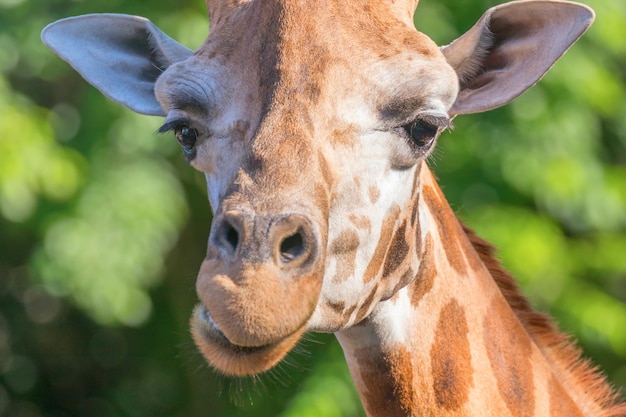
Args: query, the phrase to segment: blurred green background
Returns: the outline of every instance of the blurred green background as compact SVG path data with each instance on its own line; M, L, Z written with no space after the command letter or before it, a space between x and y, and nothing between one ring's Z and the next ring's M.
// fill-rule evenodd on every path
M146 16L188 47L195 48L204 40L208 24L202 0L89 0L0 0L0 416L22 417L101 416L363 416L363 412L349 378L339 346L331 335L309 335L287 362L267 375L255 379L228 380L210 371L193 347L186 325L195 300L194 279L205 250L211 215L202 175L187 166L172 136L155 134L161 119L137 115L108 101L40 43L39 32L48 23L66 16L98 12L117 12ZM626 25L625 0L587 0L597 13L596 24L536 87L505 108L484 114L457 118L455 131L445 134L431 162L450 201L460 217L500 248L501 259L519 280L536 307L554 314L563 329L577 336L587 355L603 367L616 386L626 387ZM444 45L468 29L495 0L423 0L416 17L419 28Z

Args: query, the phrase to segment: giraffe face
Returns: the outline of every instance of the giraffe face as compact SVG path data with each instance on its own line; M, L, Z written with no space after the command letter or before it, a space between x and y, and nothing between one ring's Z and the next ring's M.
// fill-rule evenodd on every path
M290 350L304 331L334 332L362 320L380 300L389 297L412 278L418 262L408 243L418 224L410 206L415 199L419 166L433 148L438 133L450 123L447 113L457 94L457 76L432 41L386 10L373 23L368 13L352 17L352 24L338 27L344 19L330 19L325 13L341 14L344 10L312 5L293 6L288 19L278 6L258 20L254 4L220 20L199 52L167 69L156 83L155 93L167 116L164 128L174 131L192 166L205 173L214 217L206 256L198 276L197 291L201 302L192 319L194 339L212 365L229 374L250 374L268 370ZM384 47L372 47L369 36L384 37ZM318 19L298 19L298 14L320 13ZM223 31L237 36L220 37Z
M489 110L505 104L534 84L593 21L593 11L583 5L561 1L516 1L489 9L469 31L441 50L413 28L411 14L418 0L368 0L309 2L298 0L206 0L213 30L202 48L195 53L171 39L149 21L136 16L109 14L80 16L55 22L42 31L42 40L109 97L139 113L168 116L161 131L173 130L191 165L205 173L214 216L207 252L196 283L200 302L191 319L195 342L211 364L225 373L235 375L255 374L269 369L287 353L305 331L336 332L369 415L414 415L494 411L518 414L590 414L623 415L624 406L611 401L617 396L542 315L533 312L491 254L490 246L460 226L424 162L441 131L449 125L449 116Z

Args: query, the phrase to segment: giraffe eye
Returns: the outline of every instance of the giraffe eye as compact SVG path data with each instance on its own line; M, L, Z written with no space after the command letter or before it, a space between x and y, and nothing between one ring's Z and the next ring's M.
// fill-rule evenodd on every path
M186 125L182 125L174 130L175 135L179 144L183 147L183 151L188 155L192 153L194 149L198 135L197 130L191 127Z
M403 127L406 133L411 140L417 147L422 148L429 147L433 142L437 135L439 131L439 127L422 120L418 120Z

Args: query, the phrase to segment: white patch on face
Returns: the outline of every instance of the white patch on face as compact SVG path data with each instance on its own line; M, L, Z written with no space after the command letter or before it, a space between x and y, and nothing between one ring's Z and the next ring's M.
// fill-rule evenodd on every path
M408 169L398 170L392 169L390 165L390 155L392 151L388 141L396 139L388 133L379 132L363 136L359 142L360 149L354 153L360 158L347 158L338 176L344 180L337 185L336 197L332 204L329 221L328 249L333 241L346 229L355 231L358 235L360 243L356 253L356 259L354 271L348 278L340 282L334 280L338 260L332 257L330 252L327 253L326 269L319 303L344 303L346 307L356 306L352 316L342 324L342 329L355 324L358 312L380 278L380 273L369 282L364 283L364 276L380 240L383 224L395 207L402 211L410 203L413 182L417 168L417 164ZM326 320L323 316L323 311L319 305L309 322L309 330L330 330L325 327ZM370 224L369 228L359 228L349 220L352 218L367 218ZM377 190L377 197L372 199L370 188ZM370 308L375 308L373 302Z
M358 126L361 130L361 136L353 147L342 148L338 145L333 151L339 166L336 174L341 182L336 185L335 198L331 203L329 223L328 248L347 229L357 232L360 244L357 250L354 270L348 278L336 283L334 279L339 260L327 253L325 274L319 304L310 321L310 328L329 330L324 317L324 304L343 305L345 310L352 310L351 318L340 317L343 328L353 325L363 316L359 311L380 278L380 273L369 282L364 282L364 276L377 248L385 220L390 214L393 206L406 211L412 196L412 189L417 167L421 162L416 160L404 138L398 136L393 130L402 127L386 125L380 119L380 109L370 105L385 105L378 99L410 98L407 102L416 106L414 116L421 112L445 117L458 91L458 81L454 72L444 60L435 62L417 59L392 68L387 63L369 66L366 72L359 73L362 82L371 85L369 91L383 94L359 91L352 97L349 90L341 101L335 100L334 113L337 119ZM369 228L360 228L350 222L350 218L366 218L369 222ZM370 195L370 189L375 189L379 196L373 200ZM368 308L373 309L378 299ZM430 77L425 77L429 73L437 75ZM413 97L406 91L415 92Z
M420 197L419 205L418 214L418 219L420 227L421 233L421 240L420 245L423 249L426 245L426 241L429 235L436 241L440 240L439 234L439 230L436 225L433 221L433 217L429 211L429 208L426 204L423 198ZM421 188L420 190L420 195L421 197Z

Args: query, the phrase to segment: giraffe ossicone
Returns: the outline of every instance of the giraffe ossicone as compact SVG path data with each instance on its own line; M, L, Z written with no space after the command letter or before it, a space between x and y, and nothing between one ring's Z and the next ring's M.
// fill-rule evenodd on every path
M182 46L143 17L109 14L88 15L59 20L42 31L44 42L108 97L141 114L166 116L162 131L173 131L191 165L205 174L213 217L207 252L197 279L198 304L190 320L195 343L211 365L229 375L245 375L263 372L276 365L307 331L334 332L338 338L366 410L369 416L439 415L616 416L626 413L626 408L603 378L580 359L579 351L542 315L532 311L512 280L494 259L491 247L459 223L425 162L439 136L455 116L490 110L506 104L535 84L563 53L587 30L595 15L586 5L556 0L530 0L507 3L489 9L467 33L443 48L413 27L413 15L418 0L381 1L206 0L212 29L197 52Z

